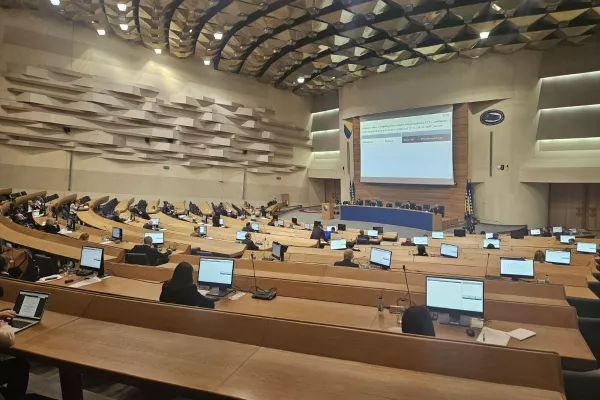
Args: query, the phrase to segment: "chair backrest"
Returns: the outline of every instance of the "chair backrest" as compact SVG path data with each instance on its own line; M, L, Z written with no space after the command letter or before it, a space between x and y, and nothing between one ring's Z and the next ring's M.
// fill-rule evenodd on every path
M147 255L142 253L126 253L125 258L126 264L147 265L147 266L151 265Z
M570 298L567 298L567 300L571 306L575 307L578 317L591 318L595 318L600 319L600 299L576 298Z
M600 331L600 319L594 318L582 318L581 316L578 320L579 329L584 339L588 345L593 354L596 359L600 359L600 335L598 334Z
M38 268L40 278L56 274L59 272L57 268L53 263L51 257L45 255L38 254L34 255L34 260Z
M393 208L393 204L391 202L387 202L389 203L386 203L386 207L389 208Z
M398 208L402 207L402 203L401 201L397 201L394 203L396 208L397 206Z
M410 209L415 209L416 207L416 203L412 202L410 202Z
M381 207L383 206L383 202L381 200L377 200L377 206Z
M357 204L363 206L365 202L362 200L360 200L356 203L359 203Z
M423 204L422 209L425 211L429 211L431 208L429 204Z

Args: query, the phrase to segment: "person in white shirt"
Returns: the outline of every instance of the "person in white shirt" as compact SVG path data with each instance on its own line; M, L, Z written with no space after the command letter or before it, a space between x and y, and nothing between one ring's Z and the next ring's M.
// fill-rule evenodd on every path
M7 387L4 393L8 400L19 400L23 398L27 391L29 376L29 363L24 359L20 358L6 357L2 355L0 358L0 385L6 384ZM15 340L15 336L7 321L15 317L16 313L11 310L0 311L0 350L7 349L13 346Z

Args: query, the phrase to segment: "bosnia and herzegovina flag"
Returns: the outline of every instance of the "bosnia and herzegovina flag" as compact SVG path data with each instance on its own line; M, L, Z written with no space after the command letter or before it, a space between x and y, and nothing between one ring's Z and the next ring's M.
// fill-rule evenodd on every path
M470 180L468 180L467 183L466 187L465 202L465 220L469 220L473 217L474 213L473 192L472 188L472 184Z
M349 140L351 138L353 131L353 123L351 122L346 121L345 123L344 121L344 133L345 137Z

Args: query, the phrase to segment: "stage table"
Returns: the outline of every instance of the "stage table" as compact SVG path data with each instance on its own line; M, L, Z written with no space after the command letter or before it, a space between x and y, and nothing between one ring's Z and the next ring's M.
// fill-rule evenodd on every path
M431 231L442 231L442 216L438 214L434 214L429 212L416 210L365 206L344 205L340 207L340 219L343 220L369 222L396 225Z

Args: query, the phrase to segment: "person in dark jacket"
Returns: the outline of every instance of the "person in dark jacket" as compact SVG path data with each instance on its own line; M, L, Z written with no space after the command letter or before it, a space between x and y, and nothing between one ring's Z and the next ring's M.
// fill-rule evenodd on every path
M58 223L52 218L48 218L46 221L45 225L42 227L42 231L46 233L55 234L59 233L60 229L60 227Z
M353 251L350 249L348 249L344 251L344 260L340 261L334 263L334 266L353 267L357 268L360 266L357 264L352 262L354 255L353 256Z
M315 239L325 241L327 241L327 239L320 223L315 223L311 234L310 239Z
M265 205L261 205L260 209L260 213L262 217L266 217L267 216L267 212L265 207L263 206Z
M181 262L175 268L171 279L163 284L159 300L162 302L182 305L202 307L214 309L214 302L200 294L197 287L194 282L193 277L193 268L188 262Z
M402 329L403 333L422 335L435 337L435 332L432 319L426 307L422 306L410 306L404 313L402 319Z
M401 246L415 246L415 243L412 242L411 238L406 238L405 242L403 242L402 241Z
M364 234L364 230L360 230L358 235L357 238L356 244L362 245L365 244L370 244L370 240L369 236Z
M270 222L269 220L268 226L276 226L277 222L277 219L274 215L271 220Z
M220 227L220 221L221 215L219 212L215 212L212 218L212 223L213 227Z
M252 241L251 237L251 233L246 233L245 238L246 239L241 242L246 245L246 249L249 250L254 251L259 250L259 247Z
M428 254L424 245L418 245L417 248L417 252L418 250L417 256L423 256L427 257L428 255Z
M253 230L251 226L251 223L249 222L247 222L245 227L241 230L247 232L253 232Z
M162 253L152 246L152 237L148 236L144 238L144 245L135 245L130 251L130 253L137 253L144 254L147 256L151 266L154 266L163 264L168 263L171 252L169 249L166 253Z
M550 229L548 228L543 228L541 233L541 237L552 237L552 233Z

